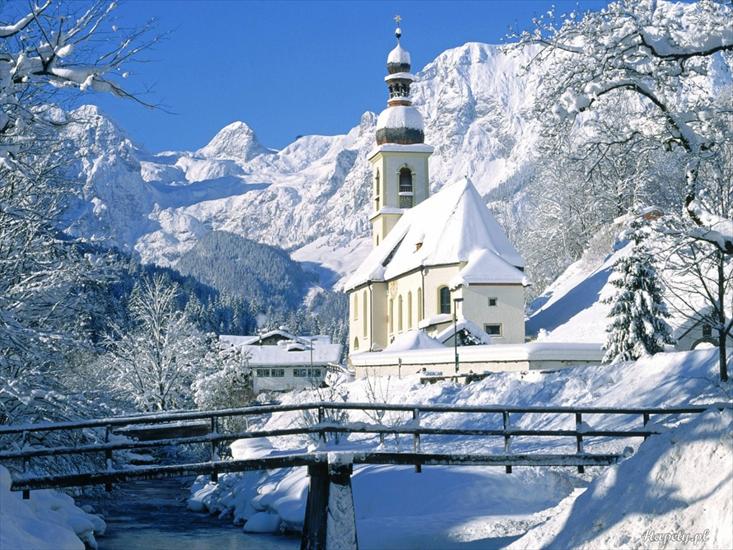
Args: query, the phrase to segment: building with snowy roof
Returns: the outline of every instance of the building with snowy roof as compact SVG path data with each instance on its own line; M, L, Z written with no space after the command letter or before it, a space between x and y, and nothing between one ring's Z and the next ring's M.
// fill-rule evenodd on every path
M309 336L297 336L282 328L260 334L247 336L221 335L219 338L222 345L239 347L244 353L253 375L253 390L257 393L264 391L287 391L322 386L329 368L338 365L341 354L341 345L332 343L330 337L325 335Z
M423 330L432 342L451 346L455 337L451 327L460 326L463 333L471 333L475 343L523 344L525 339L524 322L525 287L524 262L488 209L479 193L467 177L458 178L430 197L429 158L434 150L424 142L423 119L410 100L410 87L415 78L411 72L410 56L400 43L401 31L397 28L397 47L388 55L386 83L389 91L388 107L378 116L376 135L377 147L368 155L373 171L372 189L373 193L371 220L374 249L344 285L350 301L350 355L395 348L395 341L414 345L426 339L402 337L411 331Z

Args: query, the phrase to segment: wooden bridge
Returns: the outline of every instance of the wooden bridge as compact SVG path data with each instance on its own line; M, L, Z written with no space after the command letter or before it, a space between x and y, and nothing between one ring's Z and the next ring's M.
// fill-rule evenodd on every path
M309 550L342 547L345 540L354 549L357 545L350 476L354 465L367 464L413 465L417 473L425 466L501 466L510 474L514 466L575 467L582 473L586 467L613 465L629 453L587 453L583 444L590 438L646 438L660 432L649 424L651 417L700 414L711 406L692 406L668 408L537 407L416 405L317 402L303 404L262 406L206 411L183 411L64 422L0 426L0 440L6 450L0 451L0 460L14 472L11 488L29 498L33 489L102 485L111 491L112 484L135 480L207 474L216 483L220 473L299 467L308 467L310 482L301 548ZM220 459L221 445L240 439L273 438L304 434L324 443L316 452L277 451L266 457L244 460ZM134 466L127 464L115 467L113 458L130 451L182 445L204 445L208 452L208 461ZM412 443L411 452L387 452L354 449L339 451L339 445L325 445L326 441L338 434L372 434L382 439L389 434L410 436ZM498 438L502 453L438 453L422 451L421 438L427 436L463 436L469 438ZM44 460L43 471L53 471L54 461L79 455L104 456L104 468L57 474L33 474L33 461ZM571 440L575 453L512 452L512 442L519 438L566 438ZM427 427L419 424L428 415L451 415L456 414L480 414L484 428ZM514 417L541 414L568 419L571 427L566 429L524 429L511 425ZM295 413L300 421L297 426L271 430L249 430L250 424L267 415ZM622 429L598 429L589 427L583 419L596 418L639 418L637 427ZM338 421L333 417L354 410L381 419L387 412L404 417L388 424ZM223 428L222 419L243 419L245 431ZM733 408L731 403L715 405L719 408ZM74 462L81 464L94 463L88 460Z

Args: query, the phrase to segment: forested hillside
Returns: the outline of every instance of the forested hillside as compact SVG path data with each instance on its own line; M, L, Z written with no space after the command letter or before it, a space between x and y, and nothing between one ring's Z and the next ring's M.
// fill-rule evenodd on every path
M302 303L309 287L316 282L314 275L303 270L300 264L292 260L286 252L275 247L259 243L225 231L214 231L205 235L188 251L184 253L176 264L176 270L185 275L189 275L227 295L245 299L252 304L277 309L295 309Z

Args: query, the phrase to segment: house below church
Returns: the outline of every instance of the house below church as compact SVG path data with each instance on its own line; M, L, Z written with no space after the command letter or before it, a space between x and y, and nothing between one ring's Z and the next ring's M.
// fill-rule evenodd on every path
M248 365L252 370L253 390L256 394L265 391L287 391L317 387L323 384L329 369L338 364L341 353L341 344L332 344L329 336L297 336L279 328L262 334L247 336L221 335L219 339L223 346L238 346L244 353Z
M378 117L376 137L377 146L369 155L372 171L372 229L374 249L344 285L349 297L350 355L385 350L403 335L420 330L445 345L474 343L523 344L525 340L524 315L526 277L523 272L524 262L488 209L481 196L467 177L460 177L430 197L429 160L433 148L425 144L422 116L411 104L410 86L415 77L410 73L410 55L399 43L401 32L397 29L398 45L388 56L386 81L389 91L388 107Z

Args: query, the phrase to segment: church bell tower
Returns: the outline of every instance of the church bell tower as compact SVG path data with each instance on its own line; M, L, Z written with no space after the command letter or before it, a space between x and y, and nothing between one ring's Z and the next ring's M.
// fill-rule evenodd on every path
M372 214L370 218L372 225L374 246L378 246L397 222L405 210L414 207L429 196L429 181L428 160L434 149L424 143L424 126L422 117L411 103L410 88L415 78L411 71L410 53L401 46L400 16L396 16L397 27L395 33L397 45L389 54L387 60L388 74L385 78L389 93L388 106L378 117L376 134L377 146L370 154L369 160L372 165Z

